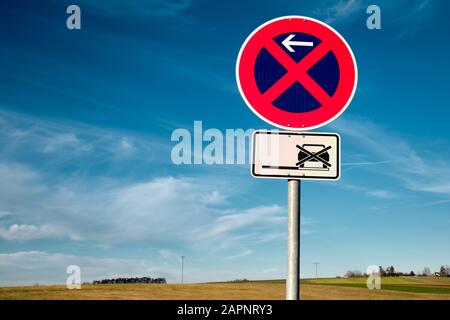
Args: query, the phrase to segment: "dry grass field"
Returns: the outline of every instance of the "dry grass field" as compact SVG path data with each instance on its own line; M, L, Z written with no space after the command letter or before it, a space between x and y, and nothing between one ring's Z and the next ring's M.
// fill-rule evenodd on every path
M187 284L182 285L176 284L146 284L100 285L83 285L81 290L69 290L62 286L0 287L0 299L32 299L36 300L67 299L71 300L90 299L150 300L181 299L196 299L203 300L226 299L235 300L258 299L284 299L284 281L279 280L271 281L253 281L241 283L221 283ZM365 285L366 280L362 278L350 279L327 279L301 280L301 298L318 300L327 299L345 300L350 299L366 300L373 299L441 299L450 300L450 278L418 277L401 277L397 278L382 278L382 290L368 290Z

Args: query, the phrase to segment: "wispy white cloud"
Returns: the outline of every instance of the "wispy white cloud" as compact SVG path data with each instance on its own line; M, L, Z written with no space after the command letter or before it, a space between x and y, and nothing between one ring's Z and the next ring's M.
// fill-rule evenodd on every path
M419 17L420 21L421 16L424 12L431 4L431 0L425 0L411 1L405 0L407 1L401 1L395 5L399 6L402 5L403 10L401 14L396 15L392 22L411 23L411 21L416 21Z
M176 17L184 10L190 7L192 1L188 0L134 0L122 1L118 0L102 1L93 1L79 0L78 3L82 8L93 8L100 14L104 15L121 16L127 16L131 15L136 16L151 16L172 17Z
M262 273L267 274L280 274L280 269L275 267L273 268L267 268L262 270Z
M142 182L121 184L116 181L98 179L80 180L75 182L50 184L44 175L35 173L29 168L22 166L9 166L10 177L7 184L16 186L7 193L0 193L0 204L9 214L0 220L0 236L4 244L10 242L65 238L79 241L83 244L108 248L129 243L158 249L152 264L171 268L180 266L176 261L181 253L196 256L195 252L209 252L213 256L217 250L232 256L231 252L239 250L243 238L251 251L269 232L281 234L284 230L285 213L283 208L275 205L243 209L231 207L227 200L227 190L212 184L206 184L202 179L182 177L158 177ZM3 263L12 262L15 267L5 268L1 264L3 284L64 283L65 266L76 263L83 268L97 266L98 270L83 272L89 281L99 277L151 275L162 275L139 267L138 261L124 259L103 260L63 255L49 255L45 253L9 255L3 254L0 259ZM194 275L190 275L189 279L218 279L218 273L203 269ZM29 271L17 266L31 259L35 262ZM8 187L0 181L0 191ZM281 241L278 236L265 241ZM10 180L15 176L19 177L19 181ZM224 276L234 278L233 274Z
M175 258L179 259L181 255L181 254L173 250L164 248L159 250L158 249L158 253L165 259L170 259Z
M61 237L65 236L65 230L51 225L42 225L42 226L22 224L12 224L8 228L4 228L0 227L0 238L3 238L5 240L16 240L20 241L25 240L25 241L32 240L43 239L48 238Z
M102 258L87 256L79 256L61 253L52 253L41 251L19 251L21 252L4 253L0 253L0 268L2 272L0 279L0 285L4 286L11 285L57 284L65 284L68 276L65 271L69 265L78 265L81 270L81 282L90 282L94 280L109 278L145 276L156 277L165 277L169 282L173 282L177 280L177 274L173 267L166 266L164 271L158 268L154 262L144 259L130 259Z
M316 16L322 19L327 23L332 23L338 20L347 18L363 8L363 4L361 0L341 0L337 1L334 1L330 3L327 3L320 8L315 10L314 13Z
M121 138L119 143L118 145L119 153L122 155L127 155L135 150L135 147L133 143L129 138L124 136L124 137Z
M18 244L32 248L35 240L61 240L69 244L77 241L76 246L113 252L116 246L128 245L149 247L160 265L171 265L181 253L195 258L196 253L208 251L221 257L252 250L263 243L282 241L285 230L285 207L268 202L256 206L236 204L233 197L240 196L247 188L248 177L234 176L227 169L221 174L217 169L194 177L176 175L158 174L142 176L110 175L102 169L87 172L82 169L90 165L115 166L127 163L146 163L148 156L153 164L164 160L152 158L152 154L171 147L165 141L118 131L71 123L55 123L7 111L0 111L0 213L0 241L7 246ZM63 256L60 264L55 262L56 257L43 253L27 255L23 254L8 256L4 252L3 260L31 259L35 257L34 277L29 273L17 268L17 276L11 275L14 267L5 279L18 283L29 277L29 281L43 283L52 278L47 272L59 268L64 271L69 261L84 261L83 258ZM217 279L216 273L200 270L196 279ZM139 269L132 267L130 273L134 275ZM56 242L46 241L53 247ZM62 284L65 279L54 280ZM63 170L57 166L65 163ZM247 245L242 249L242 240ZM226 276L235 277L235 273ZM107 273L104 269L99 274Z
M403 38L412 37L422 28L423 24L428 22L430 19L430 15L426 13L431 7L432 2L429 0L419 0L417 1L412 1L402 2L398 3L397 10L401 10L401 14L396 15L392 20L392 24L396 24L400 26L404 26L401 30L395 37L398 41Z
M367 187L365 186L346 183L341 183L337 185L337 187L344 189L350 190L356 192L362 193L368 196L377 198L386 199L392 199L397 198L400 196L398 194L390 190L384 189L379 189Z
M385 161L372 161L354 162L347 162L341 163L341 166L360 166L383 165L395 163L403 163L409 161L407 160L389 160Z
M234 260L243 257L251 255L253 252L253 250L248 249L239 253L225 257L224 259L227 260Z
M375 3L365 0L344 0L330 1L326 0L321 3L318 9L313 10L313 15L329 24L338 23L355 20L357 16L368 17L365 10L369 5L374 4L378 5L381 10L382 26L386 23L391 24L410 24L397 36L400 37L414 33L418 28L418 23L421 23L429 17L424 15L432 4L432 0L426 0L412 1L408 0L384 1L381 3ZM365 28L365 25L360 26Z
M184 243L210 243L231 244L244 234L254 241L261 241L265 234L274 233L285 220L283 207L270 204L247 208L233 207L228 199L236 194L236 183L245 188L239 178L214 172L213 176L200 175L196 178L168 176L145 177L111 176L101 168L90 172L83 170L91 165L116 166L114 161L124 161L120 157L131 156L127 163L145 164L152 155L171 146L155 139L77 124L64 124L41 120L7 111L0 111L0 138L2 142L0 168L0 211L9 213L0 222L1 237L7 241L30 241L35 239L63 237L80 241L91 241L98 246L108 246L112 244L134 241L153 241L167 245L180 239ZM60 171L54 163L65 163L67 169ZM50 153L51 157L42 159Z
M35 164L44 163L53 167L72 161L77 161L77 168L87 168L101 164L114 163L114 160L121 161L125 159L133 160L137 155L142 163L151 162L156 163L167 162L169 158L163 158L170 153L170 146L159 138L117 130L101 128L78 123L58 123L0 109L0 146L0 156L3 161L8 160L14 161L18 158L22 159L27 156L36 158Z
M7 211L0 211L0 218L6 217L11 215L11 213Z
M195 179L169 177L155 178L146 182L122 185L117 181L110 179L93 178L67 182L60 182L50 185L46 177L25 166L0 164L0 172L3 178L0 182L0 202L3 210L11 212L8 220L14 220L14 225L48 225L47 229L63 227L67 235L74 239L89 240L103 244L150 239L169 242L176 238L187 240L193 239L197 227L214 221L214 214L226 214L226 212L214 208L224 196L217 196L218 191ZM44 232L37 227L11 228L3 225L2 236L9 241L19 239L19 234L32 233L41 236L56 236L56 233ZM22 235L22 239L33 239ZM216 199L212 204L211 199Z
M50 153L54 151L69 150L72 152L79 152L88 151L92 148L87 144L82 143L75 134L71 133L60 134L54 135L45 142L44 141L43 152L46 153ZM21 134L21 138L24 138L25 134L22 130Z
M397 134L381 127L372 122L365 119L348 119L341 119L330 126L335 129L343 135L352 146L354 150L359 150L361 155L357 161L347 162L347 167L360 167L375 173L393 178L400 182L403 188L415 191L427 192L450 195L450 162L446 159L441 157L439 152L433 152L433 150L428 150L426 146L417 146L413 147L407 140L402 138ZM375 192L373 196L388 196L386 192ZM421 153L417 152L422 149ZM377 166L381 164L384 166Z
M195 235L201 239L214 239L228 234L232 234L232 233L245 227L248 233L250 227L257 227L263 225L275 226L282 224L286 221L286 217L284 215L285 209L277 205L265 206L257 207L238 212L229 212L231 213L221 215L214 219L206 229L199 230L195 232Z
M395 194L386 190L370 190L366 193L368 193L368 195L378 198L387 199L397 198L398 196Z

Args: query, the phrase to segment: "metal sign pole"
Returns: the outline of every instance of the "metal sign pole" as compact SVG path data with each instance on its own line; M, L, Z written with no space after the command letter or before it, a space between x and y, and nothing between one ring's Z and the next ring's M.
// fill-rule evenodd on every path
M288 233L287 256L287 268L286 291L286 300L299 300L299 261L300 223L300 198L301 180L288 179Z
M184 279L184 260L185 256L181 256L181 283L182 285L184 281L183 277Z

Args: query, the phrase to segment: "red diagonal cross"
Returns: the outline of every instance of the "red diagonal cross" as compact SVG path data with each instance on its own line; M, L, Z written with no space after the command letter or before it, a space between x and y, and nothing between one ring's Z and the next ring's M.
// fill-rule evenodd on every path
M272 39L265 47L268 52L287 70L287 73L271 86L263 95L265 100L272 102L276 99L294 83L297 81L322 105L328 104L331 98L307 73L307 71L330 51L330 48L323 42L316 46L309 54L304 57L297 63L274 41Z

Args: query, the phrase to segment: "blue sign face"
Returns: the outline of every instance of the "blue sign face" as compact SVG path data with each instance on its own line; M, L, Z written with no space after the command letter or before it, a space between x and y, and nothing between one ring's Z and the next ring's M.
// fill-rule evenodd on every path
M312 111L321 107L320 102L309 92L305 89L299 81L296 81L273 101L273 105L282 110L290 112L301 113ZM330 97L335 93L339 83L340 75L338 62L332 50L325 55L306 72ZM270 88L288 72L264 47L257 56L255 63L254 73L257 86L261 93L265 92ZM298 33L287 33L276 36L273 40L295 63L298 63L315 49L321 42L321 40L311 35L297 32Z

